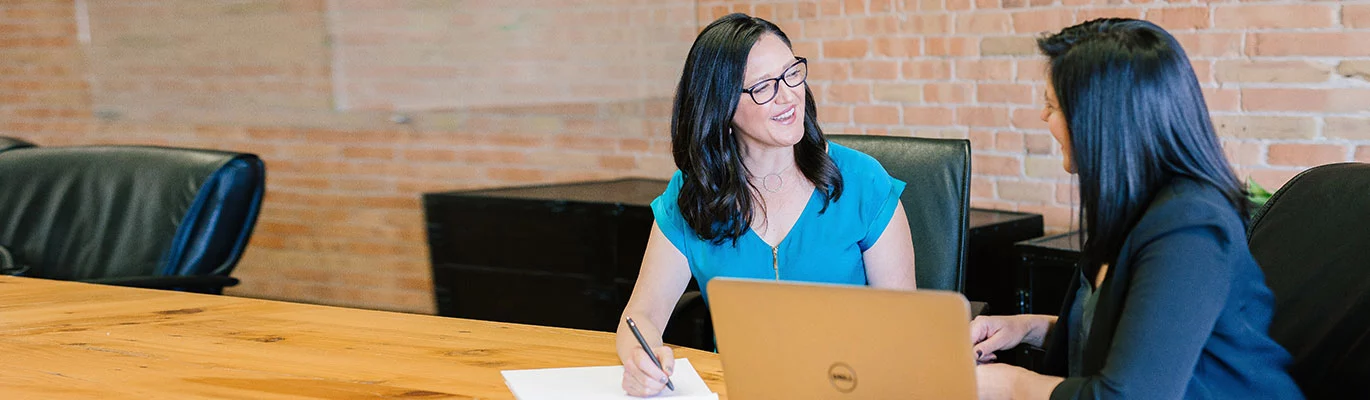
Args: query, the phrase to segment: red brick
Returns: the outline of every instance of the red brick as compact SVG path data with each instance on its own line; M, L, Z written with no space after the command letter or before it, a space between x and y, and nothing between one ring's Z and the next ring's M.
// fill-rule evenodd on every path
M1364 141L1370 141L1370 118L1327 117L1325 121L1323 137Z
M973 155L972 166L975 175L1004 176L1010 176L1015 177L1022 175L1022 162L1019 158L1012 156L986 155Z
M921 54L921 41L917 38L874 38L874 55L883 57L904 58L914 57Z
M1054 153L1058 146L1054 138L1049 133L1029 133L1024 135L1024 141L1028 154L1035 155L1049 155Z
M1023 133L1014 131L1000 131L995 134L995 140L994 149L998 151L1021 153L1025 152L1024 138Z
M1008 109L1003 107L961 107L956 110L957 124L974 127L1010 127L1010 121Z
M1003 12L979 11L978 12L958 15L956 19L956 26L955 33L959 35L970 35L1003 34L1011 33L1013 20L1008 13Z
M1053 203L1055 198L1055 184L1047 182L1033 182L1011 181L1001 180L997 182L998 198L1006 200L1033 203ZM972 167L977 167L974 163Z
M970 98L971 88L969 84L951 83L943 83L941 84L930 84L924 85L925 90L924 93L926 103L955 104L961 104L968 103Z
M1022 82L1045 82L1047 71L1047 65L1045 60L1040 58L1034 58L1032 59L1019 59L1015 60L1016 64L1016 80Z
M951 14L908 14L903 16L904 20L901 24L900 31L906 33L928 35L945 35L951 33L952 21Z
M869 41L866 39L854 39L852 40L828 40L823 42L822 49L822 53L823 57L836 59L847 58L861 58L866 56L869 51Z
M1210 27L1209 18L1209 11L1208 7L1182 7L1180 8L1164 8L1152 9L1148 15L1148 19L1169 31L1198 30Z
M1264 153L1265 147L1264 143L1259 141L1231 140L1222 140L1224 152L1230 162L1235 165L1240 165L1247 166L1264 164Z
M1053 155L1049 156L1031 156L1027 157L1025 165L1025 176L1029 177L1038 178L1062 180L1068 180L1070 177L1070 173L1066 172L1063 166L1063 155Z
M947 80L951 79L951 62L948 60L905 60L901 62L902 78L906 80Z
M1317 123L1316 119L1309 117L1275 116L1235 115L1214 115L1213 120L1215 128L1220 136L1249 139L1311 139L1317 136Z
M1308 167L1330 163L1347 161L1348 149L1345 145L1321 144L1295 144L1278 143L1269 145L1268 152L1268 163L1273 166L1291 166Z
M1342 6L1342 24L1347 27L1352 28L1370 28L1370 4L1347 4Z
M900 124L900 111L898 107L891 106L871 105L855 106L853 112L854 122L861 124L890 125L896 125Z
M931 126L949 126L954 124L954 115L952 109L943 107L913 106L907 106L903 107L904 124L908 125Z
M1019 129L1030 130L1047 130L1047 124L1040 119L1041 111L1040 106L1033 108L1017 108L1012 111L1012 126Z
M994 134L992 130L978 129L971 129L968 133L968 138L970 141L973 152L980 151L988 151L993 149L994 145Z
M1077 12L1076 21L1085 22L1101 18L1125 18L1142 19L1143 8L1137 8L1104 8L1082 9Z
M818 114L819 121L823 123L842 124L846 124L851 122L852 106L819 105Z
M922 101L923 90L922 85L916 84L884 83L879 83L874 85L872 92L872 96L876 101L887 102L898 102L917 103Z
M1013 64L1013 60L997 59L979 59L975 60L960 60L956 62L956 79L975 81L979 82L984 81L1010 81L1013 79L1015 70Z
M1344 60L1339 63L1337 69L1338 74L1346 77L1368 81L1370 81L1370 61L1348 60Z
M979 83L977 86L977 103L983 103L1033 104L1033 93L1031 85L1017 84L1001 84Z
M831 84L825 92L827 96L823 98L828 102L849 103L863 103L871 101L871 84L859 83L853 84Z
M971 56L980 54L980 47L979 42L976 38L964 37L926 37L925 42L924 55L929 56Z
M1276 5L1258 4L1243 4L1234 6L1222 6L1214 8L1214 23L1216 28L1223 29L1250 30L1277 29L1304 29L1333 27L1335 23L1336 9L1332 5L1322 4L1280 4Z
M1325 32L1287 32L1251 33L1247 35L1247 43L1246 54L1253 56L1326 56L1330 57L1341 56L1363 57L1370 53L1364 44L1370 42L1370 32L1357 31L1335 33Z
M854 20L851 25L852 35L859 37L866 37L890 35L894 35L900 33L902 23L898 17L887 15L878 16Z
M1190 58L1205 57L1234 57L1244 55L1242 44L1244 36L1240 33L1219 33L1201 32L1199 33L1177 33L1173 35L1180 44Z
M1290 168L1280 169L1258 168L1249 168L1247 172L1248 177L1259 184L1270 192L1274 192L1286 184L1291 179L1306 168Z
M1012 14L1014 32L1022 34L1031 34L1054 33L1074 24L1074 10L1066 8L1066 9L1035 10L1016 12Z
M1006 55L1015 56L1033 56L1038 54L1038 49L1035 39L1031 37L1012 36L1008 37L985 37L980 43L980 56L1002 56Z
M1218 82L1269 83L1319 83L1327 81L1330 77L1331 66L1320 62L1310 60L1288 61L1221 60L1217 62L1216 77Z
M834 61L830 62L810 62L808 80L812 86L822 81L840 81L850 79L852 68L851 62L841 61Z
M858 62L853 63L851 71L852 78L857 79L890 80L898 80L900 72L899 61L862 60Z
M1362 145L1358 147L1355 155L1355 159L1357 162L1370 163L1370 145Z
M1238 89L1223 89L1207 87L1202 88L1205 99L1210 111L1241 111L1241 91Z
M603 155L599 157L599 167L604 169L613 170L624 170L633 169L638 167L635 157L619 155Z
M813 20L803 21L803 33L802 37L808 39L821 39L844 38L848 36L852 29L851 25L846 19L822 19L818 20Z
M1056 202L1059 204L1078 204L1078 190L1076 186L1064 184L1057 184Z
M1285 89L1243 88L1242 93L1242 105L1244 110L1251 111L1298 111L1347 113L1358 112L1370 109L1370 89Z
M971 178L970 194L972 198L994 198L995 194L994 181L987 177L978 175L973 175Z

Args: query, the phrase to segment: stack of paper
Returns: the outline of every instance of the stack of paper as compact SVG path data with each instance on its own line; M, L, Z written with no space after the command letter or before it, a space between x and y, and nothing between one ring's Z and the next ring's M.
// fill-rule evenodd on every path
M607 399L637 399L626 394L622 388L623 366L613 366L516 370L501 371L508 386L518 400L538 400L549 399L572 400ZM676 359L674 373L671 380L676 389L664 391L656 397L686 400L717 400L718 396L710 390L686 358Z

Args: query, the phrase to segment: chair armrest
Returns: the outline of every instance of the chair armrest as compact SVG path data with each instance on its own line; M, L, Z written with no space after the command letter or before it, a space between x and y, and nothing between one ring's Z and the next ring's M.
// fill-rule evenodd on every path
M221 294L224 287L234 286L241 282L236 278L225 276L150 276L146 277L131 277L105 278L84 280L81 282L131 287L159 289L179 289L187 291L200 293Z
M987 302L973 301L969 301L970 311L970 318L973 319L980 315L984 315L989 308L988 304Z
M685 291L673 309L671 316L672 319L684 314L695 307L705 305L701 292L697 291Z

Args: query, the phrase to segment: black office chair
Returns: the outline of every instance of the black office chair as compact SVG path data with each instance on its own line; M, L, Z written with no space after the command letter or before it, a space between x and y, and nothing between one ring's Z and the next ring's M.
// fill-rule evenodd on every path
M1321 166L1304 171L1275 193L1253 217L1249 229L1249 246L1275 296L1275 309L1270 335L1294 356L1290 372L1308 398L1345 398L1363 395L1357 388L1364 378L1370 377L1370 251L1365 250L1370 241L1370 163L1341 163Z
M0 274L219 294L239 281L229 276L244 250L256 220L264 191L264 165L256 155L205 150L138 146L87 146L79 147L31 147L0 152L0 249Z
M856 135L828 135L829 140L872 156L895 178L904 181L907 185L901 197L915 248L916 279L919 288L963 292L969 215L969 192L971 168L970 144L968 140ZM700 293L691 289L678 302L663 337L670 343L712 350L712 327ZM985 306L981 303L972 306L976 311Z
M34 147L34 144L18 138L0 136L0 152L15 149Z

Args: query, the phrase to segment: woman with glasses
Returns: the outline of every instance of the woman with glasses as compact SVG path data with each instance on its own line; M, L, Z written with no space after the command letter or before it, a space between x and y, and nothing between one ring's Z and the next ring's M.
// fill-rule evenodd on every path
M650 396L662 391L673 366L673 353L661 344L661 331L692 275L705 288L710 279L720 276L862 285L914 290L914 251L906 218L899 200L905 184L891 177L874 158L826 140L818 124L814 99L806 83L807 62L793 53L787 36L772 22L736 13L712 22L699 34L688 55L676 93L671 128L674 159L678 169L665 192L651 204L655 218L639 277L623 316L632 318L663 366L658 369L624 322L617 331L617 351L625 367L623 387L629 395Z
M1244 188L1229 166L1210 121L1202 92L1185 52L1171 35L1151 22L1128 19L1100 19L1073 26L1037 42L1049 61L1042 119L1060 145L1066 171L1079 175L1080 219L1085 237L1081 260L1060 316L1034 315L976 317L970 333L981 362L993 361L993 352L1025 344L1047 347L1046 376L1005 364L988 363L977 367L978 392L983 399L1210 399L1300 399L1303 395L1285 370L1292 357L1267 334L1273 313L1272 294L1247 246L1246 228L1249 205Z

